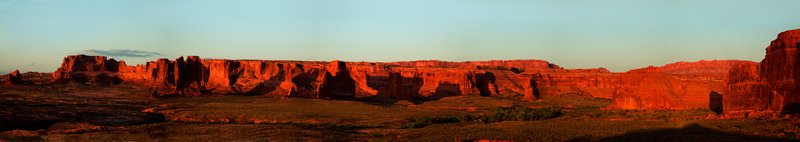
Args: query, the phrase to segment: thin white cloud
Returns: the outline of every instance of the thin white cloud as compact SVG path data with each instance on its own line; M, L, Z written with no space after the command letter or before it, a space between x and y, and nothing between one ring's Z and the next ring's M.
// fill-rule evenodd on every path
M92 49L88 49L90 50L85 50L84 53L89 54L95 55L99 55L113 57L132 57L137 58L150 57L155 56L162 55L161 53L148 51L135 50L121 49L106 50Z

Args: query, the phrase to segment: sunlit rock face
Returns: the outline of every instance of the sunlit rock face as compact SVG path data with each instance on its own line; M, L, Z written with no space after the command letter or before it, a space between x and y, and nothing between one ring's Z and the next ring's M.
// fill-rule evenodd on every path
M766 50L766 57L758 64L740 64L730 71L725 83L725 92L723 99L724 112L729 114L738 113L745 113L761 111L788 113L794 113L800 110L800 93L798 81L800 72L798 68L798 43L800 43L800 30L789 30L779 34L777 39L773 40Z
M537 72L533 75L534 82L531 82L532 86L536 86L539 97L557 96L561 94L568 94L572 93L585 94L598 98L612 98L614 91L620 84L617 73L613 73L603 68L599 68L597 69L579 69L557 70L552 70Z
M195 56L180 57L174 60L160 59L141 65L128 65L123 61L118 61L101 56L73 55L65 58L61 66L53 75L55 81L70 81L85 82L103 77L115 80L112 84L127 83L143 85L153 88L155 95L199 95L205 93L256 95L274 95L292 97L338 99L348 99L372 97L385 97L397 99L414 99L429 100L449 96L470 95L496 96L501 94L530 100L538 99L539 93L534 79L538 75L523 73L527 71L544 72L548 70L564 70L556 65L540 60L523 60L464 62L422 61L379 63L334 61L330 62L298 61L242 60L205 59Z
M684 80L666 73L660 67L650 67L634 70L624 73L619 76L621 83L620 87L614 92L613 103L609 108L624 109L679 109L702 108L708 108L709 95L712 91L711 83L706 81L690 79Z
M722 102L720 98L723 91L723 81L729 70L737 64L750 64L755 63L750 61L728 60L715 60L711 61L683 62L668 64L662 67L650 67L632 70L621 74L617 77L619 81L618 87L613 91L612 104L608 109L639 109L643 110L664 109L672 110L683 109L721 109Z
M98 84L119 84L122 80L119 78L109 75L119 71L119 63L114 59L108 59L103 56L72 55L64 58L60 67L56 71L52 73L53 82L75 81L76 82Z
M214 59L202 59L197 56L180 57L174 60L160 59L141 65L128 65L123 61L118 61L101 56L74 55L66 57L62 66L53 74L54 80L112 84L129 83L152 87L155 95L167 95L190 96L209 94L265 95L291 97L334 99L350 99L375 97L384 98L414 100L434 100L450 96L497 96L520 99L529 101L568 94L578 94L614 100L611 109L674 109L709 108L709 98L722 92L722 79L730 68L736 63L745 61L722 60L718 61L680 62L659 67L644 68L623 73L613 73L603 68L591 69L564 69L554 64L540 60L519 60L464 62L426 61L393 62L385 63L332 61L328 62L306 61L238 60Z

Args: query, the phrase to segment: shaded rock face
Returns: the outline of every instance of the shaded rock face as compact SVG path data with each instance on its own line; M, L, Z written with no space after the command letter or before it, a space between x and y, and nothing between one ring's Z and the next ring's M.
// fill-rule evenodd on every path
M169 61L169 59L159 59L155 62L154 75L153 77L158 85L174 85L175 77L175 73L174 62Z
M20 84L24 81L22 81L22 77L19 71L20 70L15 70L15 71L11 73L8 75L8 79L7 80L13 84Z
M19 70L15 70L15 71L5 75L0 76L0 83L2 83L2 85L32 85L48 83L52 81L52 73L46 73L32 72L20 73Z
M758 64L738 64L735 68L731 69L725 83L725 94L723 94L723 111L726 113L743 113L761 111L789 113L797 113L800 109L796 107L800 102L800 85L798 82L800 75L800 71L798 67L799 56L798 51L800 40L800 29L796 30L791 30L780 33L777 38L767 47L765 58Z
M23 83L22 76L18 70L14 70L16 71L12 72L5 76L5 84L12 85L16 85L22 84L26 83L24 81Z
M419 91L420 96L425 97L435 97L439 98L448 96L463 95L477 95L480 93L475 86L475 73L471 71L467 70L457 70L435 69L429 69L425 70L405 71L405 74L410 74L412 78L422 78L423 83Z
M519 98L527 101L531 101L541 98L539 88L544 86L537 86L537 81L543 81L541 74L521 74L515 73L511 71L495 70L490 70L483 74L479 74L478 78L485 78L485 80L478 80L479 84L479 90L482 96L499 96Z
M320 75L317 81L321 82L319 90L319 94L322 98L345 99L351 99L355 98L356 90L356 82L351 76L346 66L346 63L339 61L332 61L326 69L325 73Z
M64 78L70 78L70 72L83 71L99 71L104 70L105 65L101 64L106 61L105 57L96 56L76 55L71 55L64 58L60 68L57 69L53 74L53 79L57 80ZM103 61L97 61L101 59Z
M182 58L176 59L175 70L176 77L175 81L176 87L176 91L185 94L189 91L198 92L196 89L204 89L205 86L204 81L204 73L205 69L202 64L202 60L197 56L188 56L185 62Z
M452 96L475 95L488 96L493 95L491 90L495 87L493 83L493 78L485 72L473 70L461 69L429 68L399 67L395 67L388 70L377 69L372 72L366 73L367 79L355 79L358 80L367 80L367 86L358 87L357 91L364 92L365 96L386 97L395 99L412 100L436 100L445 97ZM374 89L375 94L368 94Z

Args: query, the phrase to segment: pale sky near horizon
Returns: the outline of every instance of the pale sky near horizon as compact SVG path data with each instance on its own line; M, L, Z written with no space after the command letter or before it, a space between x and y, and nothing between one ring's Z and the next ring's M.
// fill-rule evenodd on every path
M435 60L458 61L504 59L538 59L547 60L566 68L589 68L604 67L616 72L679 61L695 61L703 59L733 59L761 61L766 47L781 31L800 28L800 1L794 0L0 0L0 71L6 72L14 70L52 72L59 66L64 56L71 54L106 55L135 65L159 58L175 58L182 55L198 55L204 58L296 60L395 61L418 60Z

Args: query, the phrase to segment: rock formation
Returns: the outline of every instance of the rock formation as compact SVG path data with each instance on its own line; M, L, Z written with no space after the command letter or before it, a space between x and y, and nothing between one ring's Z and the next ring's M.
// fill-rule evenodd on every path
M514 68L524 70L549 69L563 69L557 65L548 62L543 60L502 60L480 61L455 62L451 62L432 60L423 60L421 61L395 62L388 63L395 66L408 67L441 67L450 68L473 69L509 69Z
M174 60L160 59L141 65L128 65L123 61L118 61L101 56L72 55L67 56L59 69L52 74L55 82L69 81L94 84L112 84L127 83L144 85L153 88L155 95L183 95L190 96L210 94L264 95L309 98L342 99L368 98L373 97L412 100L434 100L449 96L498 96L532 101L538 99L556 96L574 94L613 99L615 104L608 108L621 109L671 109L710 108L710 98L722 89L722 76L736 63L746 61L716 61L680 62L659 67L646 68L622 73L613 73L603 68L593 69L565 69L546 61L534 60L482 61L458 62L429 61L391 62L386 63L333 61L329 62L252 60L201 59L197 56L180 57Z
M21 84L23 83L21 74L20 74L19 70L15 70L15 71L9 74L8 77L7 81L13 84Z
M72 55L64 58L61 67L59 68L52 74L53 82L68 81L73 81L81 83L106 84L119 84L122 80L115 76L110 75L110 73L115 73L119 71L119 63L114 59L108 59L103 56Z
M4 84L11 85L18 85L26 83L24 81L23 83L22 76L18 70L14 70L16 71L10 73L5 76L5 80Z
M348 99L355 98L356 92L356 84L355 80L351 76L347 68L346 63L337 60L333 60L325 69L325 73L320 74L317 80L320 84L319 91L319 96L323 98Z
M736 65L735 68L731 69L725 83L725 90L723 96L723 111L727 114L742 114L747 115L752 112L794 113L800 112L800 84L798 84L800 80L800 64L798 46L800 46L800 29L784 31L767 47L765 58L758 64L749 63Z
M50 73L28 72L24 73L20 73L19 70L15 70L15 71L5 75L0 76L0 83L2 83L2 85L36 85L41 84L48 83L52 81L52 74Z
M628 109L679 109L702 108L708 108L709 104L709 93L712 92L710 83L702 80L683 80L665 73L660 67L649 67L647 68L634 70L621 74L619 78L622 83L619 88L615 91L612 104L609 108Z
M700 108L718 110L721 106L721 100L711 98L718 98L723 90L723 80L729 70L739 63L754 63L749 61L729 60L715 60L711 61L683 62L668 64L662 67L650 67L632 70L625 73L620 74L618 78L620 82L618 87L614 91L612 99L612 105L607 108L611 109L691 109Z
M214 59L204 60L196 56L181 57L174 60L160 59L141 65L128 65L124 62L100 56L72 55L65 58L61 68L52 74L55 82L70 81L85 83L94 83L100 80L121 80L125 82L150 86L156 95L198 95L204 93L257 95L275 95L291 97L340 99L348 99L381 96L404 99L421 99L426 100L458 95L482 95L486 96L502 94L527 95L539 94L531 83L531 77L522 75L514 77L513 86L518 88L509 89L496 85L498 80L491 71L480 70L477 66L499 69L515 68L518 73L525 70L536 70L561 69L557 66L540 60L491 61L485 62L443 62L433 61L429 64L466 68L422 67L430 61L387 63L345 62L337 61L325 62L243 60L224 60ZM108 84L119 84L120 82L113 81Z
M661 67L664 72L669 74L682 75L691 75L696 77L700 77L708 79L721 79L725 77L730 69L739 63L753 63L749 61L735 60L702 60L695 62L678 62L665 65Z
M602 68L596 69L579 69L559 70L555 70L544 72L538 72L535 78L534 82L538 87L540 94L544 94L545 96L558 96L564 94L583 94L590 95L597 98L612 98L615 89L619 86L620 82L618 78L618 74L610 72L606 69Z

